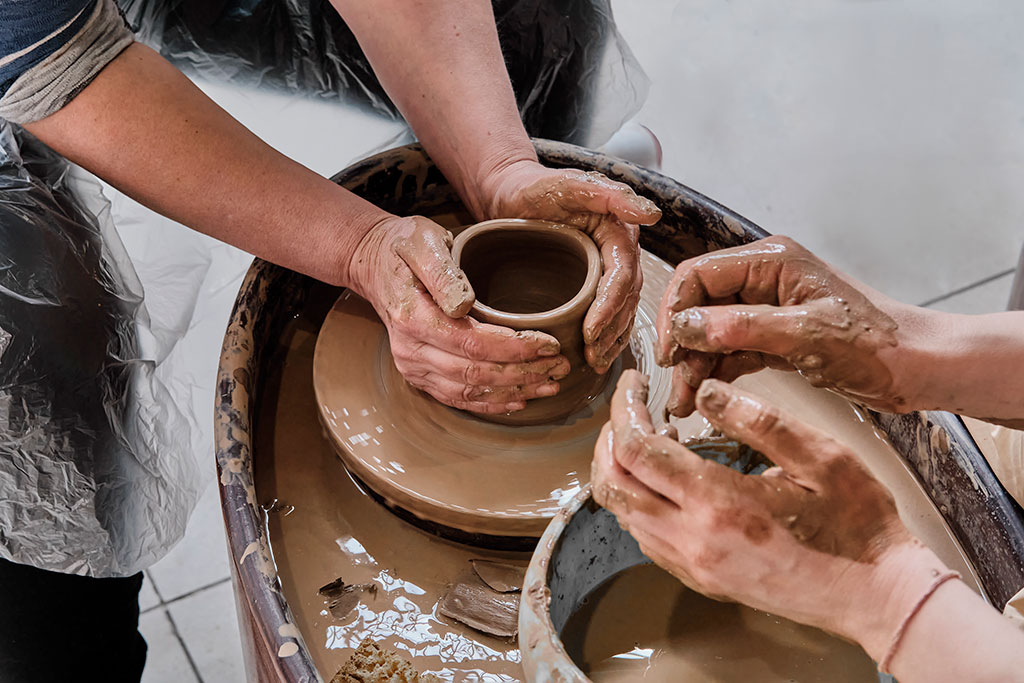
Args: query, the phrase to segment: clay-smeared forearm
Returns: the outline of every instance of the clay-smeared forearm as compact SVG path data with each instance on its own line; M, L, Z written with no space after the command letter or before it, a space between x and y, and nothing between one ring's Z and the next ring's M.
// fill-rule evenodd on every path
M357 38L382 85L471 212L479 219L486 217L488 200L480 184L506 166L522 161L538 160L523 126L500 47L490 0L453 0L433 3L422 0L382 0L371 3L355 0L331 0Z
M222 110L184 76L150 49L136 42L111 62L82 92L56 113L26 126L28 130L69 159L91 171L135 199L162 214L261 257L333 284L350 285L349 261L363 235L390 215L275 151Z

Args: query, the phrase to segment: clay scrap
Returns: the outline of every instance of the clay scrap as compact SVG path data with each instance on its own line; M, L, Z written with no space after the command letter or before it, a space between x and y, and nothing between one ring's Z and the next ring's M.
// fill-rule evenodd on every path
M317 592L324 598L328 610L334 618L341 619L347 616L359 603L361 598L365 595L376 597L377 585L373 583L356 584L352 585L347 584L340 577L321 587Z
M500 593L520 592L525 578L525 567L481 559L471 559L470 562L476 575L492 589Z
M413 666L394 651L381 648L367 637L360 645L341 669L335 674L330 683L440 683L440 678L430 674L421 674Z
M481 579L475 571L467 571L451 586L439 602L439 612L443 615L451 618L482 632L501 637L514 637L518 630L518 615L519 599L516 594L496 591Z

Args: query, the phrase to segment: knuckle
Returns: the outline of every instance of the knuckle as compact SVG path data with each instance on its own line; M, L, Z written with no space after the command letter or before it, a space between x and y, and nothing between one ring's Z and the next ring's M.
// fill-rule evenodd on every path
M472 385L477 385L483 382L484 370L479 363L467 363L464 367L462 380L467 386Z
M469 333L462 336L459 347L466 358L476 359L482 358L485 352L485 345L478 334Z
M468 384L463 387L462 394L462 400L468 402L473 402L487 396L491 393L490 387L482 386L472 384Z
M776 432L782 429L784 425L781 416L776 410L767 407L763 407L756 412L751 424L751 430L755 433L764 435L768 435Z

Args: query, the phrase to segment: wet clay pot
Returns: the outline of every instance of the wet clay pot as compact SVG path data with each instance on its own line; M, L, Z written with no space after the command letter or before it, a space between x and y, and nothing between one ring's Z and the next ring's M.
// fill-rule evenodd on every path
M318 673L283 594L267 536L264 507L273 502L255 486L255 472L272 470L275 464L255 444L254 436L270 428L257 419L282 371L271 351L282 330L321 285L308 277L257 259L243 281L226 331L218 374L215 413L215 440L219 487L248 681L312 682L330 679L334 672ZM919 477L969 557L993 603L1002 604L1024 584L1024 524L1020 510L1006 495L958 418L946 413L916 413L908 415L872 416L914 473ZM567 144L536 140L540 160L549 167L601 172L652 199L663 211L662 221L641 231L641 246L673 264L712 250L740 245L767 236L765 231L734 212L670 178L612 157ZM354 164L334 177L334 181L390 212L400 215L463 211L455 192L419 145L395 148ZM564 524L570 515L559 512L554 522Z
M461 232L454 241L453 257L467 275L477 297L470 315L479 321L518 330L540 330L559 340L561 352L570 361L571 373L560 381L560 392L555 396L530 400L525 409L513 413L479 416L490 421L513 425L535 425L565 418L586 405L603 389L608 376L595 373L584 359L583 320L595 297L602 270L599 250L589 236L574 228L545 221L518 219L498 219L477 224Z

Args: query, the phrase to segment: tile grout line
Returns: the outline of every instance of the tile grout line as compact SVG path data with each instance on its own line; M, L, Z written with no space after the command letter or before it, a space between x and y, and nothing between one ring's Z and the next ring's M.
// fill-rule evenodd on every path
M927 307L946 300L975 288L1015 273L1017 268L1013 267L996 273L942 295L929 299L924 302L919 304L920 307Z
M188 647L180 633L176 623L169 610L164 605L163 610L171 626L173 634L178 641L195 676L198 683L204 683L202 676L194 660Z
M211 588L213 588L232 580L229 576L204 585L165 601L160 595L160 600L159 604L148 608L143 613L150 611L158 607L166 607L184 599Z
M204 683L203 679L193 658L177 627L177 625L166 606L169 603L165 602L156 584L152 579L147 569L144 574L145 580L149 581L154 592L159 600L158 604L140 613L140 615L151 611L159 607L163 612L170 625L173 634L182 649L198 683ZM175 602L174 598L169 602ZM202 589L197 589L194 593Z

